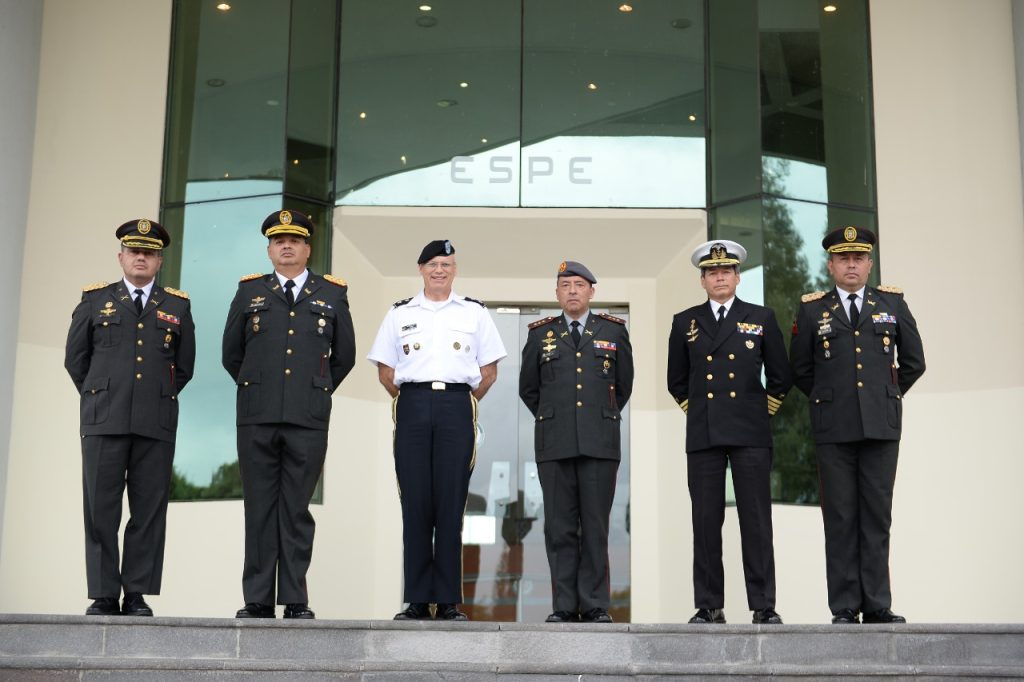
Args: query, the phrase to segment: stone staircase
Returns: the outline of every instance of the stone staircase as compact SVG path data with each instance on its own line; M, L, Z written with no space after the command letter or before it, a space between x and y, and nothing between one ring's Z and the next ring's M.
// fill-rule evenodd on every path
M240 621L232 619L142 618L31 615L0 615L0 681L234 680L341 680L364 681L474 680L550 682L677 679L706 680L794 679L977 680L1024 679L1024 625L870 625L694 626L674 624L555 625L477 622L455 623L375 621Z

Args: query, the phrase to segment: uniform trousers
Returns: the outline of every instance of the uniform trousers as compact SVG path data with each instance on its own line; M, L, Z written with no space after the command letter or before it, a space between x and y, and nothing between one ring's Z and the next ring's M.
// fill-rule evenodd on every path
M403 522L405 601L409 603L462 603L462 527L470 480L475 462L477 401L467 390L434 391L403 386L394 406L394 459L399 488Z
M775 607L776 593L770 484L772 453L770 448L746 447L719 447L689 452L687 456L688 487L691 499L694 546L693 578L696 609L724 609L724 572L722 560L722 529L725 517L725 478L727 460L731 468L739 523L748 608L754 610Z
M87 582L89 599L119 598L121 591L160 594L168 499L175 443L134 435L91 435L82 437L83 469L83 496ZM119 559L119 534L125 487L127 486L130 517L125 529L123 564Z
M545 542L552 583L553 610L584 613L595 608L608 609L610 604L610 575L608 553L609 520L613 502L619 461L581 456L540 462L537 466L543 493Z
M311 561L315 527L309 504L322 471L327 450L327 431L286 424L257 424L237 427L237 445L243 490L245 522L245 553L242 582L244 602L266 605L308 603L306 575Z
M869 440L846 443L816 444L816 450L826 546L826 566L829 608L834 613L843 609L870 612L891 607L889 564L890 533L893 492L897 468L899 440Z

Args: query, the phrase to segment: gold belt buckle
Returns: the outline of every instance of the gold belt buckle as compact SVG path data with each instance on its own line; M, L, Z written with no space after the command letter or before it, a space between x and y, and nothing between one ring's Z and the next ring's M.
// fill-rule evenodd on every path
M445 382L437 381L431 382L431 389L437 391L442 391L446 390L446 386Z

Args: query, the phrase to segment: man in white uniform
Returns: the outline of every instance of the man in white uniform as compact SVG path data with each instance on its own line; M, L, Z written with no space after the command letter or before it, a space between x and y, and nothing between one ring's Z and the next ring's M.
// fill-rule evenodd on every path
M417 262L425 286L418 295L395 303L384 319L367 359L378 366L379 381L394 399L393 414L395 422L394 453L403 517L405 600L409 606L394 617L398 620L431 618L430 604L435 604L437 620L467 620L467 616L456 608L462 601L462 524L475 457L477 404L497 378L497 362L507 355L494 324L482 302L453 293L452 285L457 272L453 247L448 240L433 240L423 249Z

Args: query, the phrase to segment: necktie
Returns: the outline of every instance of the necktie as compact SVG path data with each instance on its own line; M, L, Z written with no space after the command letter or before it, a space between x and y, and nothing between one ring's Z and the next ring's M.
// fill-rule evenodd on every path
M859 318L859 311L856 302L857 294L850 293L848 297L850 304L849 314L851 326L855 328L857 327Z
M575 345L578 347L581 339L581 335L579 329L580 322L575 320L571 324L572 329L571 332L571 336L573 340Z
M726 307L723 305L721 305L718 310L718 314L717 321L720 326L723 323L726 312Z
M134 291L135 297L134 301L137 314L141 316L143 311L143 307L142 300L144 292L140 289L136 288Z
M285 284L286 293L286 297L287 301L290 306L294 305L295 299L293 289L295 286L295 281L288 279Z

